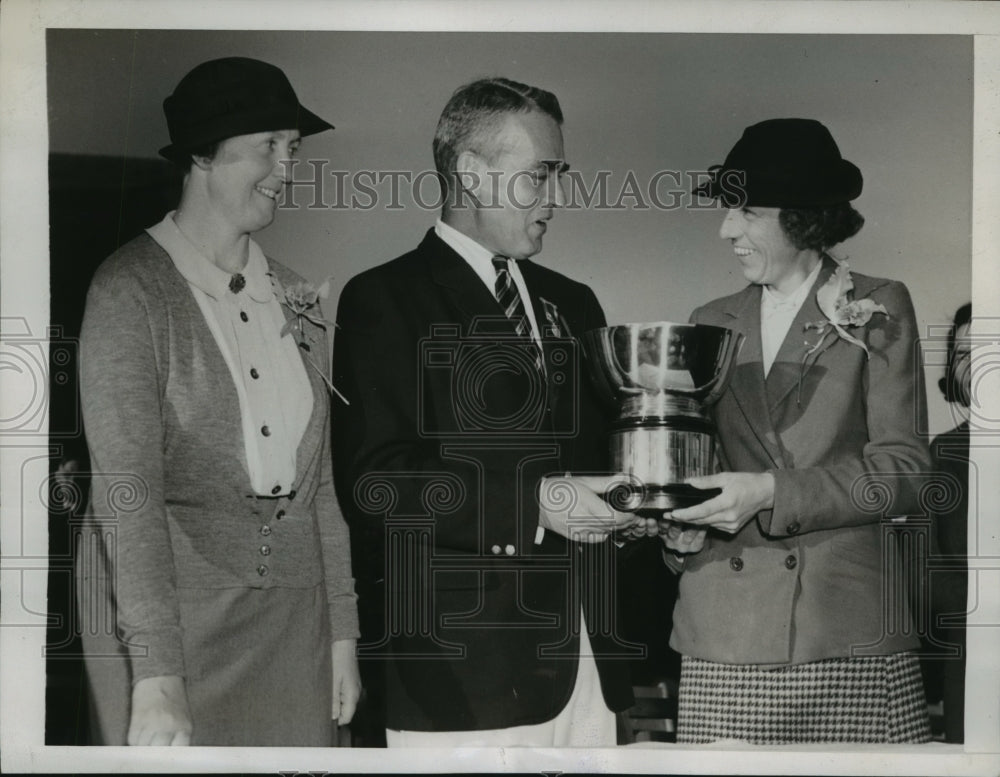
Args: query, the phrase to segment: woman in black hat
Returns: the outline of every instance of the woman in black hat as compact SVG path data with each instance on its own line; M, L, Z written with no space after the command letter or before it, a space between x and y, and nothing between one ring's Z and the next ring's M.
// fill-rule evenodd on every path
M256 59L228 58L203 63L187 74L164 104L171 144L160 151L185 171L179 208L103 262L90 287L81 338L81 394L93 472L90 546L79 557L81 606L96 737L106 744L330 745L332 720L350 721L360 690L355 652L358 633L347 529L334 498L329 441L328 334L318 306L319 292L263 253L250 234L271 224L286 181L286 162L294 156L301 138L333 127L301 106L282 70Z
M721 228L749 285L738 293L707 303L691 315L695 323L729 327L746 337L727 391L713 408L723 472L690 481L697 488L720 488L722 493L696 506L675 510L663 527L667 564L681 572L671 643L682 656L677 740L691 743L733 738L759 744L810 742L921 742L930 734L910 615L904 607L888 518L923 513L918 495L930 462L926 442L917 434L926 411L915 316L907 289L899 282L854 273L829 250L858 231L864 221L849 203L861 193L862 173L843 157L826 127L809 119L777 119L750 126L701 193L720 199L728 210Z

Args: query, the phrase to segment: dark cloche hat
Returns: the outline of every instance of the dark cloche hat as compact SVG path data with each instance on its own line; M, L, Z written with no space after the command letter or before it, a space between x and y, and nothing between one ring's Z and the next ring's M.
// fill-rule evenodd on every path
M235 136L284 129L297 129L305 137L334 127L302 106L283 71L274 65L250 58L230 57L205 62L192 69L178 84L173 93L163 103L171 144L161 149L159 153L168 159L178 161L194 149Z
M862 174L856 166L842 157L838 147L828 129L815 119L784 118L767 120L746 128L741 138L728 154L723 165L710 168L711 180L694 190L695 194L718 198L727 207L751 206L793 208L825 207L847 202L860 196L863 184Z

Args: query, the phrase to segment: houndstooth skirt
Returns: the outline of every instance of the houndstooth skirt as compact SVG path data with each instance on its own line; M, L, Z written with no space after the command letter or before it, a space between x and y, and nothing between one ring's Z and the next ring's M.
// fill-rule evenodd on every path
M915 743L931 741L931 733L918 660L912 652L883 656L836 658L770 669L753 665L729 665L683 656L680 676L677 737L678 743L706 743L722 739L765 745L830 742L861 743Z

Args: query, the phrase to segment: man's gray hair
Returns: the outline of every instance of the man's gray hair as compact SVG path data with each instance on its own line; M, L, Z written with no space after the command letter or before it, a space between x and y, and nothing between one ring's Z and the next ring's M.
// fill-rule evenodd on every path
M563 116L558 100L551 92L508 79L499 77L476 80L457 89L445 107L439 120L433 142L433 152L436 170L448 187L455 172L458 155L466 149L484 153L503 116L512 113L524 113L534 110L541 111L561 125Z

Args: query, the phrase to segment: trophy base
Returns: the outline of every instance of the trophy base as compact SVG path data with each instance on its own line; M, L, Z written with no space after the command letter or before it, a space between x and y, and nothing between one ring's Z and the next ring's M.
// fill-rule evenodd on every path
M721 488L699 489L687 484L668 484L640 486L621 485L612 490L608 495L608 500L616 509L637 514L642 517L661 518L664 511L694 506L721 494Z

